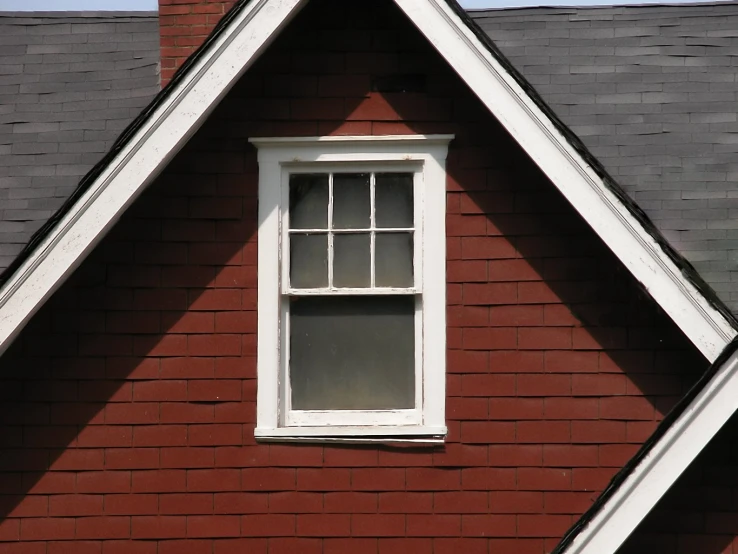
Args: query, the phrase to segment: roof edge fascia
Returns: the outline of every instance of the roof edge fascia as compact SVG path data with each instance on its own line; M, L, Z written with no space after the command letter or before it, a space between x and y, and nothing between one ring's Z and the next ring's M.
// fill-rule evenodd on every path
M82 261L124 212L202 124L208 115L235 82L308 0L251 0L245 4L214 41L205 49L183 77L164 93L165 97L87 188L0 288L0 354L5 351L27 322ZM242 32L248 25L250 32Z
M559 130L551 119L480 40L449 4L455 0L394 0L397 4L562 193L661 307L710 362L714 361L738 332L729 321L682 272L662 246Z
M655 432L634 457L615 477L593 506L567 534L551 554L608 554L616 552L619 548L674 483L736 411L735 400L738 396L738 343L734 340L687 396L661 423Z

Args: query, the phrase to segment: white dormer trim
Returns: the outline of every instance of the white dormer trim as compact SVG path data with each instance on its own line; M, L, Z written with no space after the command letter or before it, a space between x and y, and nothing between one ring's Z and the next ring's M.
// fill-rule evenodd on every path
M28 321L83 260L130 205L195 132L226 93L308 0L253 0L244 6L203 52L95 180L0 290L0 354L6 349ZM698 290L639 221L601 179L583 156L568 142L552 121L444 0L394 0L399 7L433 45L663 309L711 362L737 334L731 323ZM662 445L667 433L653 450L670 454L664 459L681 460L667 472L651 470L639 474L623 492L637 491L639 510L629 517L615 494L602 509L604 520L588 527L587 541L598 549L576 546L566 552L581 554L612 554L700 450L678 439ZM738 406L738 396L729 385L735 378L735 363L724 369L733 377L720 381L721 370L708 385L726 392L720 395L700 395L675 429L682 434L698 429L702 442L691 445L706 444Z

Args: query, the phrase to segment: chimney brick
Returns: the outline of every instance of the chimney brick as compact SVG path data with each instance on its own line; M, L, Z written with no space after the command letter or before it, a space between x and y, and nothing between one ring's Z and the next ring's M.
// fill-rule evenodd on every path
M161 57L161 80L162 86L166 85L187 57L193 53L204 41L224 14L235 4L235 0L159 0L159 14Z

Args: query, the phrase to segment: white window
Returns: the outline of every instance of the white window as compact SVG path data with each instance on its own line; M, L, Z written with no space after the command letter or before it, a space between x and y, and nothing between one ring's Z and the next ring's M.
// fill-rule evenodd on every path
M251 139L258 149L259 168L258 353L257 438L289 440L441 440L445 434L445 160L450 136L331 137Z

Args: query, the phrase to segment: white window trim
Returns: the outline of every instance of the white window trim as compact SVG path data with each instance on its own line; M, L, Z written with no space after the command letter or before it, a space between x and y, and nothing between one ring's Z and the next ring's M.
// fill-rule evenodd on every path
M249 141L258 148L259 176L258 278L257 425L254 435L260 440L361 440L438 442L445 436L446 285L445 273L446 155L452 135L402 135L398 136L360 136L277 138L253 138ZM287 426L287 414L280 411L282 357L283 310L282 245L286 231L281 223L285 207L285 180L291 166L303 171L313 165L316 171L342 169L356 170L379 169L389 164L393 169L406 168L422 178L422 198L416 200L416 230L421 238L415 249L422 249L422 265L416 287L422 294L422 389L416 392L423 400L418 408L397 413L377 412L376 417L367 420L367 412L355 413L347 411L340 424L314 425L317 420L299 412L289 412L291 426ZM422 220L417 218L419 202L422 202ZM387 288L387 294L399 292Z

